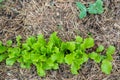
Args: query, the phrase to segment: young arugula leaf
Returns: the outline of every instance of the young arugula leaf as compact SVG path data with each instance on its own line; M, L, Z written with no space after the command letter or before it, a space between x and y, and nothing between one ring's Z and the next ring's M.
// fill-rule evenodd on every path
M29 47L32 47L35 42L36 44L36 37L32 36L31 35L28 39L27 37L26 44L28 44Z
M6 44L9 48L12 44L12 40L8 40L6 43Z
M104 50L104 46L100 45L99 45L96 51L97 52L102 52Z
M0 54L5 52L7 49L8 48L2 45L0 45Z
M84 50L88 48L90 48L94 46L94 39L90 37L91 38L88 38L84 39L83 43L81 45L82 50Z
M5 0L0 0L0 3L4 1Z
M16 38L17 44L17 46L20 46L21 44L21 40L22 38L19 34Z
M9 56L6 54L1 54L0 57L0 62L1 62L7 58Z
M83 40L83 38L79 36L76 36L76 40L75 41L79 43L81 43Z
M84 4L83 4L80 2L76 2L76 6L78 7L80 11L79 18L82 19L82 18L86 17L87 13L87 9Z
M6 61L6 65L11 66L16 62L16 58L7 58Z
M46 74L45 70L42 68L42 64L37 64L36 66L38 75L42 77L44 77Z
M71 51L72 52L76 49L75 42L66 42L67 45L67 49Z
M115 47L113 46L109 46L107 49L106 53L107 55L111 55L115 53Z
M102 59L101 55L97 54L99 53L93 52L89 54L89 57L95 61L96 63L100 63Z
M99 14L103 13L104 9L103 8L103 1L101 0L97 0L95 3L91 4L89 4L88 11L89 13L94 14Z
M112 63L111 62L107 60L103 60L102 63L101 68L102 72L107 73L105 74L110 74L112 69Z
M107 60L112 61L113 59L112 55L108 54L106 57Z
M57 36L57 32L53 32L55 33L52 33L49 39L48 45L49 43L53 43L55 46L60 47L61 45L61 39Z
M2 44L2 41L0 41L0 54L5 52L7 49L7 47Z
M38 35L37 38L37 43L40 44L40 48L41 47L46 45L46 40L45 40L43 35Z
M72 64L70 69L72 74L78 74L78 70L80 69L80 65L77 63L72 63Z
M71 53L65 56L65 63L68 63L66 64L71 65L72 64L74 59L75 59L76 53L72 52L74 53Z

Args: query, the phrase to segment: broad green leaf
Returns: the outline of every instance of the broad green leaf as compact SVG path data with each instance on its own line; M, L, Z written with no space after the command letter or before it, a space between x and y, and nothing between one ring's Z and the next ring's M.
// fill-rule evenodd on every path
M44 62L48 59L47 58L45 55L39 55L41 56L38 56L40 61Z
M46 75L45 70L40 66L35 67L37 68L37 72L39 76L44 77Z
M112 69L112 63L111 62L107 60L103 60L102 63L101 67L102 71L103 72L107 74L110 74Z
M103 1L101 0L97 0L95 3L91 4L89 4L88 11L89 13L94 14L99 14L103 13L104 10L103 5Z
M47 62L45 63L43 63L43 68L44 70L48 70L52 69L52 66L49 66Z
M67 43L66 42L62 42L61 45L60 49L63 53L67 48Z
M0 3L4 1L5 0L0 0Z
M2 46L2 41L0 41L0 46Z
M97 52L102 52L104 50L104 46L100 45L99 45L96 51Z
M75 42L67 42L67 49L71 51L72 52L75 50L76 46L75 47Z
M30 62L31 54L25 50L21 53L24 55L22 55L24 63L25 62Z
M95 61L96 63L100 63L102 58L101 57L100 55L94 52L93 52L89 54L89 57Z
M20 46L21 44L21 40L22 38L19 34L16 38L17 44L17 46Z
M26 43L27 45L31 47L31 45L32 47L35 42L36 44L36 38L37 37L31 36L27 38Z
M64 53L60 53L57 55L59 55L57 59L58 64L59 63L63 63L64 61Z
M21 68L25 68L30 69L31 65L31 63L21 63L20 66Z
M50 53L48 54L52 53L52 51L54 43L50 42L52 43L48 43L47 46L47 53Z
M8 50L7 50L9 58L16 58L20 56L20 53L21 51L19 47L10 48L12 47L8 48Z
M52 54L51 57L50 57L53 62L57 60L59 55L57 54Z
M77 42L81 43L83 40L83 38L79 36L76 36L76 42Z
M54 65L54 61L50 58L48 58L48 60L46 62L48 66L53 67Z
M78 74L78 70L80 69L80 65L76 63L72 63L71 68L70 69L72 74Z
M12 66L16 61L16 58L7 58L6 61L6 65Z
M1 54L0 57L0 62L1 62L7 58L7 54Z
M58 47L60 47L61 43L61 39L57 36L57 32L55 32L51 34L49 40L48 44L51 43L52 43Z
M31 49L27 43L23 43L22 46L22 48L28 51Z
M72 64L74 59L75 59L75 55L77 55L75 53L71 53L65 56L65 63L69 64L68 65Z
M4 53L7 49L7 47L0 45L0 53Z
M110 54L111 55L115 53L115 47L113 46L109 46L107 49L106 54L109 55Z
M92 38L87 38L85 39L84 40L82 44L81 43L81 48L84 50L88 48L90 48L94 46L94 39Z
M53 69L56 69L54 70L59 69L59 67L58 63L54 63Z
M85 5L80 2L76 2L76 6L78 7L80 11L79 18L81 19L85 17L86 17L87 13L87 9L86 9Z
M40 55L38 54L32 53L31 55L30 53L30 58L33 63L36 62L40 61L39 60Z
M81 58L83 62L87 62L88 60L88 55L85 53L84 52L82 57L83 58Z
M41 44L40 45L40 47L45 46L46 42L46 40L45 40L43 35L38 35L37 38L37 43Z
M107 60L112 61L113 59L112 55L108 54L106 57Z
M9 40L6 42L7 46L11 46L12 44L12 40Z

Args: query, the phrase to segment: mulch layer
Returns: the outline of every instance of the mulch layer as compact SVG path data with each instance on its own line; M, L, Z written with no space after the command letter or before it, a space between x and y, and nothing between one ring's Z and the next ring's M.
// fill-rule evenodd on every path
M79 19L78 16L79 12L75 4L76 1L79 1L83 3L87 6L88 6L88 2L93 2L96 0L7 0L0 9L0 40L4 42L4 43L8 40L10 39L14 41L17 35L22 35L23 39L24 40L31 35L44 34L47 39L51 33L55 31L58 32L58 36L64 41L74 40L75 36L79 35L84 38L89 36L90 34L95 40L95 44L97 45L101 44L105 46L106 47L109 45L113 45L116 47L116 51L114 55L113 54L114 59L112 63L113 65L113 69L111 74L110 75L106 75L100 71L100 65L95 63L92 61L90 61L84 64L80 70L78 75L73 75L70 73L69 66L65 65L60 65L60 69L56 71L51 70L46 72L47 73L46 77L42 78L38 76L36 72L36 69L33 65L31 69L21 69L18 63L11 67L5 65L5 62L0 63L0 80L120 80L120 0L103 0L104 4L104 13L99 15L92 15L88 14L86 18L82 19Z

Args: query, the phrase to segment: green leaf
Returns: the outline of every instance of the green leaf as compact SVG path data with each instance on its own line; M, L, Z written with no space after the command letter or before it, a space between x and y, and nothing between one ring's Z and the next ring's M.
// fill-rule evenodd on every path
M30 53L30 58L33 63L35 63L39 61L39 59L40 55L38 54L32 53L31 55Z
M112 69L112 63L111 62L107 60L103 60L102 63L101 67L102 71L103 72L107 74L110 74Z
M0 3L4 1L2 0L0 0Z
M1 62L7 58L7 54L1 54L0 57L0 62Z
M17 46L20 46L21 44L21 40L22 38L19 34L16 38L17 44Z
M85 5L80 2L76 2L76 6L78 7L80 11L79 18L81 19L85 17L86 17L87 13L87 9L86 9Z
M7 58L6 61L6 65L12 66L16 61L16 58Z
M89 54L89 57L95 61L96 63L100 63L102 59L101 55L98 54L94 52L93 52Z
M37 67L37 72L39 76L44 77L46 75L45 70L41 67L43 66L37 66L36 69Z
M99 45L96 51L97 52L102 52L104 50L104 46L100 45Z
M106 54L109 55L110 54L111 55L115 53L115 47L113 46L109 46L107 49Z
M106 58L107 60L112 61L113 59L112 55L108 54Z
M59 55L57 59L58 64L59 63L63 63L64 61L64 54L62 53L57 54Z
M72 74L78 74L78 70L80 69L80 65L76 63L72 63L70 70L71 70Z
M75 50L76 46L75 47L75 42L67 42L67 49L71 51L72 52Z
M75 59L75 55L77 55L75 53L71 53L65 56L65 63L69 64L68 65L72 64L74 59Z
M83 38L79 36L76 36L76 42L77 42L81 43L83 40Z
M5 46L0 45L0 53L4 53L7 49Z
M61 43L61 39L57 36L57 32L53 32L55 33L52 33L49 39L48 45L49 43L53 43L55 46L60 47L61 44L59 43Z
M94 46L94 39L92 38L87 38L85 39L84 39L83 43L81 45L82 50L86 50L84 49L90 48Z
M59 69L59 67L58 63L54 63L53 69L56 69L54 70Z
M66 42L62 42L61 45L60 49L62 53L63 52L67 49L67 43Z
M8 48L8 50L7 50L9 58L16 58L20 56L21 49L18 47L10 48L12 47Z
M25 68L30 69L31 63L21 63L20 66L21 68Z
M12 44L12 40L9 40L6 42L8 44L6 45L10 47Z
M36 44L36 37L32 36L31 36L27 38L26 43L29 47L32 47L35 42Z
M88 11L89 13L94 14L99 14L103 13L104 10L103 5L103 1L101 0L97 0L95 3L91 4L89 4Z
M40 47L45 46L46 42L46 40L45 40L43 35L38 35L37 38L37 43L40 44Z

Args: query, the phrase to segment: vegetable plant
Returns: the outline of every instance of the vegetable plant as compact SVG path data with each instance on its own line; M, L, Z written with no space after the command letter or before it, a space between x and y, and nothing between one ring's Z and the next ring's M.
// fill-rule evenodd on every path
M13 46L13 42L12 40L8 40L4 45L0 40L0 62L5 61L7 66L8 65L10 66L15 65L13 64L17 62L19 63L21 68L30 68L32 64L33 65L36 67L38 75L42 77L43 77L46 75L46 71L51 69L54 70L59 69L59 65L62 64L66 64L70 66L70 70L72 74L78 74L78 70L82 68L80 67L90 59L95 61L97 64L101 64L101 71L109 75L112 69L112 59L113 61L112 55L113 55L115 51L115 47L114 46L110 46L106 49L101 45L100 44L96 50L91 52L92 53L87 52L87 49L94 47L95 42L93 38L91 37L90 37L83 39L82 37L78 36L76 36L75 40L71 41L63 41L58 37L56 32L55 32L50 35L49 39L45 39L43 35L41 34L37 36L31 36L27 38L23 43L22 38L20 35L16 37L16 43L14 43L15 45ZM100 53L105 52L106 50L106 54L102 54Z
M81 19L87 16L87 12L91 14L99 14L103 13L104 10L103 5L103 1L101 0L96 0L96 2L94 3L89 3L89 5L87 9L86 6L80 2L76 2L76 5L80 11L79 18Z

